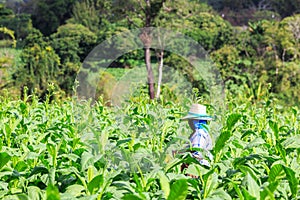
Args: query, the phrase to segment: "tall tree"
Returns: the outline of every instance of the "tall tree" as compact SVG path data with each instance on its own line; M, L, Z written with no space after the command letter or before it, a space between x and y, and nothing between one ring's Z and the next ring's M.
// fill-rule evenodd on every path
M144 46L144 58L147 70L148 88L150 100L155 98L154 79L153 72L151 64L151 49L150 51L152 40L151 27L154 26L155 19L158 15L161 9L163 9L163 5L166 0L130 0L125 5L120 1L116 1L114 5L117 5L118 11L121 15L125 16L130 24L134 24L134 18L139 18L142 22L142 26L138 28L142 28L139 36ZM122 7L119 6L122 5Z
M192 30L194 26L198 26L194 21L201 12L208 11L212 11L211 7L207 6L207 4L200 3L196 1L172 0L130 0L125 5L119 1L115 1L113 5L113 13L119 13L116 17L116 19L127 19L130 28L137 27L142 28L139 37L144 46L144 59L147 71L148 89L150 99L155 99L153 70L151 64L151 52L152 54L151 46L154 41L158 42L158 38L153 38L157 34L153 34L151 27L164 27L186 33L188 29ZM159 93L160 80L164 58L164 56L169 54L164 54L164 49L162 44L162 48L156 51L159 64L159 80L158 80L156 97L159 97Z
M151 53L150 48L151 46L152 36L150 27L154 25L154 20L162 8L165 1L166 0L155 0L149 1L151 0L145 0L145 4L144 5L140 2L139 2L144 15L144 25L145 29L143 29L142 33L141 31L140 38L144 45L145 62L148 76L147 75L148 82L150 100L155 98L154 83L154 78L151 63Z

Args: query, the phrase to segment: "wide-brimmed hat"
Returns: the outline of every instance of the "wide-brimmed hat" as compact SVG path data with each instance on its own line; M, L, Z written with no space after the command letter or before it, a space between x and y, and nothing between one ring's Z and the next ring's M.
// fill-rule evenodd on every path
M194 119L205 120L212 120L213 118L211 116L207 115L206 110L206 106L199 104L192 104L188 113L187 116L183 117L182 120Z

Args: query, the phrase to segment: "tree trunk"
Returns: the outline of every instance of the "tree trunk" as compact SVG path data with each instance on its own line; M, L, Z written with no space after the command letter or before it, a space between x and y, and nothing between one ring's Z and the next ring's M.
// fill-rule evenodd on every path
M154 91L154 78L152 69L151 64L151 56L150 47L146 46L145 47L144 52L146 68L147 68L147 73L148 87L149 95L150 99L154 99L155 96L153 95L155 94Z
M157 89L156 98L159 99L161 88L160 89L162 79L162 75L163 59L164 52L162 49L159 54L159 57L160 61L159 59L158 74L158 78Z
M151 64L151 53L150 48L152 40L151 29L148 27L142 30L140 35L139 36L144 45L144 57L147 71L147 75L148 87L149 95L150 99L154 99L155 98L154 85L154 78L152 69Z
M151 31L152 31L150 27L151 23L151 8L150 1L148 0L146 0L147 5L145 9L145 16L146 14L145 23L145 27L142 32L140 36L140 38L144 45L144 52L145 62L147 70L148 87L149 95L149 96L151 100L155 98L154 83L154 78L151 63L151 53L150 49L152 41L152 36Z

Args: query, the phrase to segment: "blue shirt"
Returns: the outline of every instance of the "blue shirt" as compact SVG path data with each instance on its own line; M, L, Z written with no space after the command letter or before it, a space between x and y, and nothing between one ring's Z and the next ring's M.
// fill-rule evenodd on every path
M191 135L190 140L191 143L193 148L200 148L206 151L206 157L207 155L212 162L213 159L213 155L208 151L211 150L213 149L212 140L206 126L206 123L203 123L203 121L197 120L193 120L194 128L195 128L195 132ZM196 151L192 153L193 157L195 157L198 161L199 159L200 164L208 166L210 166L210 164L208 160L204 159L204 158L201 152Z
M212 140L208 132L204 129L196 129L194 133L190 138L190 139L192 146L192 147L201 148L205 150L212 150Z

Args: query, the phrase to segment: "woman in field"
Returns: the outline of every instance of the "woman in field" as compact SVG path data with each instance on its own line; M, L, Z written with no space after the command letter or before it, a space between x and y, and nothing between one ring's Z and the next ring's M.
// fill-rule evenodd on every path
M198 104L193 104L190 108L189 112L188 112L187 116L183 117L182 120L187 120L189 125L193 132L192 133L189 138L191 145L186 148L192 149L191 150L192 156L198 160L201 165L208 167L210 167L210 161L214 160L213 159L213 155L209 152L213 148L211 136L210 137L208 123L212 120L211 116L207 115L206 110L206 106ZM181 171L182 171L189 166L187 165L189 164L183 163L181 167ZM205 158L208 156L209 160Z

